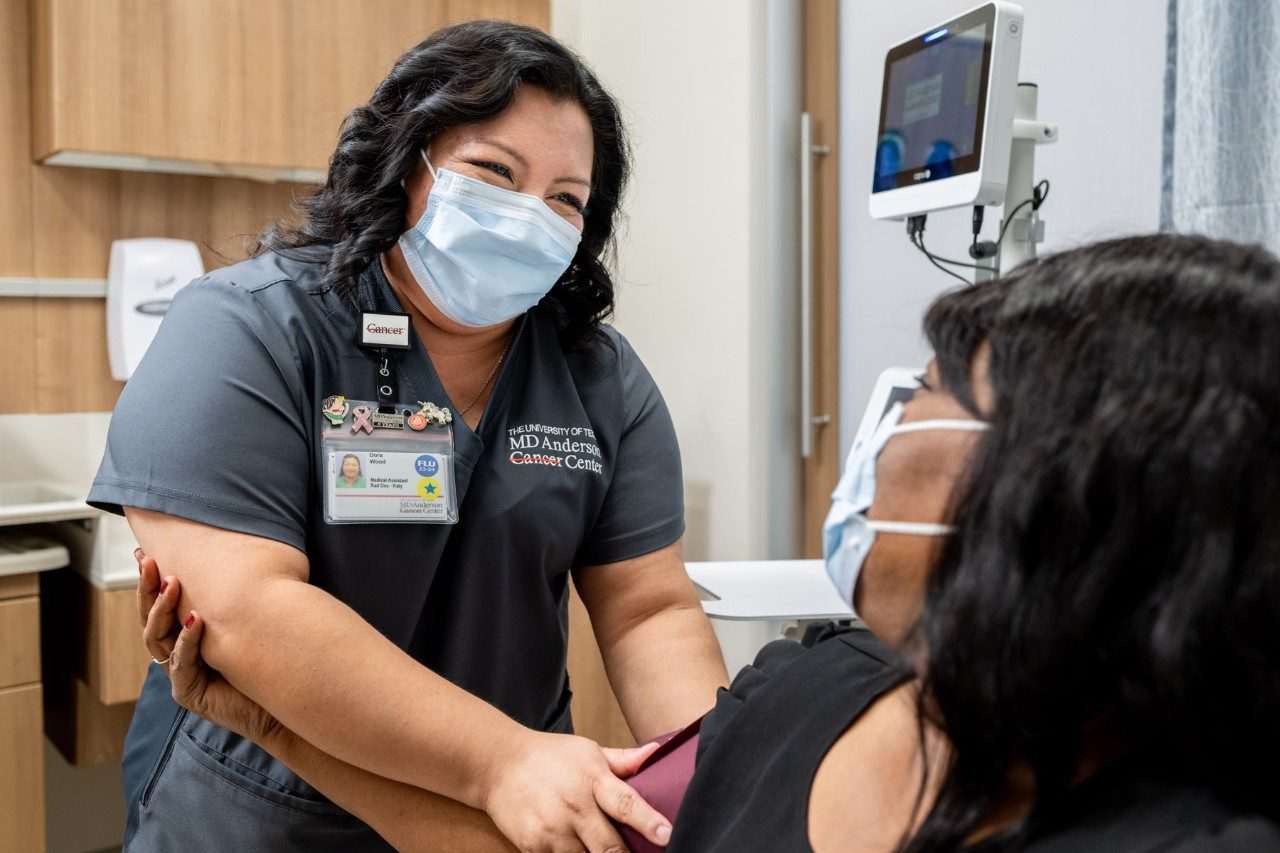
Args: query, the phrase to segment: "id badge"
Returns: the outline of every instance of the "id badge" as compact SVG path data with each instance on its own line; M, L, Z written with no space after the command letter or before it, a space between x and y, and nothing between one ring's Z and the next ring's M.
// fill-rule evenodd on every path
M457 523L459 515L455 481L454 447L451 412L428 403L386 405L331 396L323 402L321 444L324 461L324 506L326 523Z

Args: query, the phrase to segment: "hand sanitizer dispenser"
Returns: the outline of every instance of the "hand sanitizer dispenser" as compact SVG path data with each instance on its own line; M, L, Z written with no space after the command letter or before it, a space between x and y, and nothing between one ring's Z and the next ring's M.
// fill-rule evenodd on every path
M191 241L162 238L142 238L113 241L108 274L107 305L108 347L111 372L116 380L128 380L150 344L173 297L180 288L205 273L198 247Z

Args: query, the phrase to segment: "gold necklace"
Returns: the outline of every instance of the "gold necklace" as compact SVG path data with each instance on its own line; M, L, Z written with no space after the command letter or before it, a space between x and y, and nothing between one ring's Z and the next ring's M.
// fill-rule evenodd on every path
M514 333L509 335L502 352L490 372L484 383L470 403L459 412L459 417L464 417L466 413L474 407L491 383L504 360L509 348Z

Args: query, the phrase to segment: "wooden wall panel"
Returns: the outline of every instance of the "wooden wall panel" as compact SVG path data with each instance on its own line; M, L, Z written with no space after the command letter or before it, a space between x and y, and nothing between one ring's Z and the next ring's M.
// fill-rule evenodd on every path
M115 239L155 236L189 239L199 244L205 269L214 269L246 258L261 231L276 221L290 215L295 200L313 192L315 187L282 183L273 184L237 179L134 173L125 173L114 204ZM109 243L97 250L97 262L105 275Z
M36 410L36 354L35 350L36 300L32 298L2 297L0 301L0 414L11 412L29 412Z
M105 278L113 239L153 236L190 239L199 244L206 269L214 269L245 258L257 235L272 222L289 215L295 199L312 188L287 184L266 184L246 180L34 166L36 198L32 214L36 223L35 272L41 277ZM105 301L101 299L40 299L27 306L34 335L27 363L35 382L20 407L0 398L0 410L54 412L111 410L122 386L110 378L106 356ZM5 311L8 300L0 299L0 318L22 312L21 304Z
M509 20L527 24L545 30L550 29L550 3L546 0L449 0L449 21L454 22L472 19L490 19Z
M36 386L36 411L44 413L95 411L111 411L124 384L112 380L108 366L104 300L87 298L63 299L37 299L36 314L36 355L38 367Z
M33 166L34 196L29 212L35 227L34 256L34 274L39 277L105 278L108 255L104 250L117 235L117 202L124 173L115 171Z

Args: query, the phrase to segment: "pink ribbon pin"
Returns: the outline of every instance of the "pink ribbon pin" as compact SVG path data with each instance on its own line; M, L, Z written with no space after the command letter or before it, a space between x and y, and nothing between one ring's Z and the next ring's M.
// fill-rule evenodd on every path
M373 433L374 429L371 419L372 414L371 409L367 406L357 406L352 409L353 420L352 434L357 434L362 428L369 434Z

